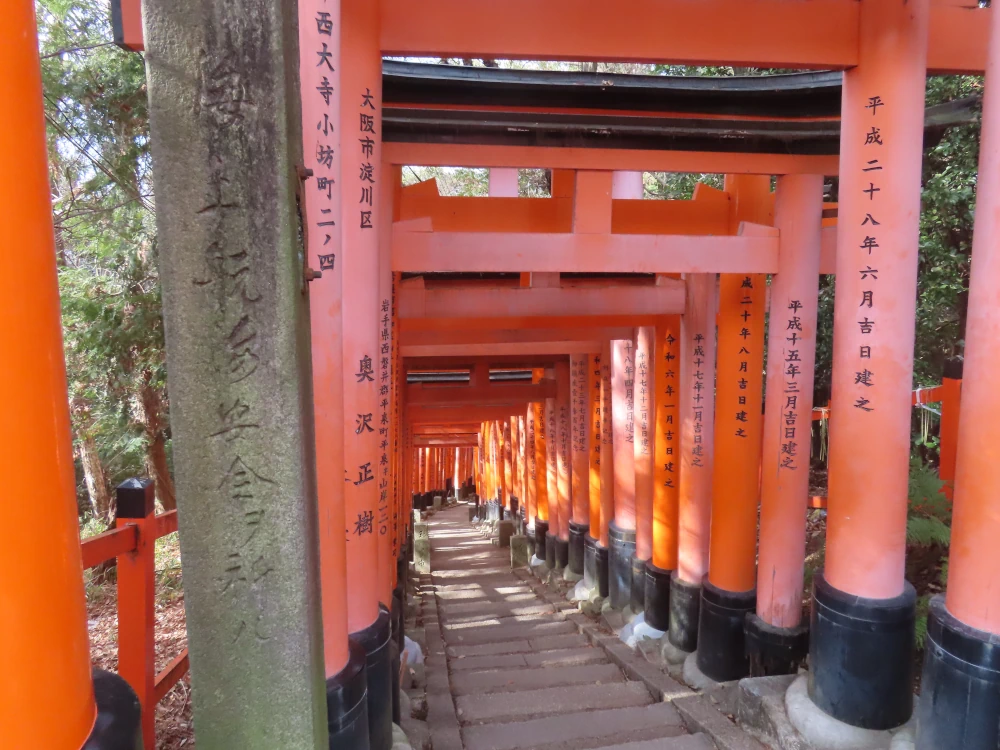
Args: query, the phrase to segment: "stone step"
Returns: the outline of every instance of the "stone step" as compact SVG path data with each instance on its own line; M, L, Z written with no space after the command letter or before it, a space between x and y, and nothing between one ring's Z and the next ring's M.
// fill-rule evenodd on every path
M590 664L564 667L505 669L481 672L464 672L453 674L450 681L453 695L480 694L492 694L549 688L557 688L573 685L600 685L624 682L624 677L619 668L612 664Z
M546 636L577 633L576 625L569 621L552 621L548 618L542 621L536 622L490 625L464 628L443 628L444 639L448 645L470 645L498 643L504 641L536 638Z
M459 642L448 645L446 650L447 656L451 659L457 659L467 657L499 655L549 651L583 647L591 645L587 637L579 633L565 633L561 634L528 638L518 638L494 642L472 643L465 645Z
M519 586L498 586L484 589L475 587L450 591L437 591L441 604L473 603L502 602L513 603L538 601L535 593L527 587Z
M488 615L480 619L452 621L444 623L441 628L445 631L473 631L485 628L492 628L509 627L515 625L548 624L558 621L554 611L521 615Z
M683 735L675 737L649 740L602 746L595 750L716 750L716 746L707 735L700 733L690 735Z
M445 621L454 623L471 622L484 619L532 615L552 614L556 611L554 605L539 601L536 597L533 601L527 601L522 603L492 602L477 602L457 604L449 604L443 601L439 605L439 612Z
M465 727L462 731L465 750L518 750L522 748L536 750L577 750L606 747L611 743L626 743L676 737L687 734L682 719L672 705L664 703L618 708L607 705L588 706L577 703L575 711L549 717ZM572 700L562 701L557 693L548 697L548 702L558 702L573 706ZM629 687L634 683L627 683L614 688Z
M505 693L468 695L455 697L456 712L460 721L469 724L475 723L509 721L600 709L641 706L649 704L652 699L644 684L633 682L620 682L606 685L586 685L570 686L557 689L548 688Z
M482 671L520 667L549 667L599 663L606 662L607 658L602 649L587 646L580 648L571 648L534 652L488 655L477 655L451 658L449 665L452 671Z

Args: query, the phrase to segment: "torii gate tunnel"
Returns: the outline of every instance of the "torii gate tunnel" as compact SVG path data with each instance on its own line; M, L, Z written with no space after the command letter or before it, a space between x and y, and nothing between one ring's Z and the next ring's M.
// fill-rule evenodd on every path
M413 508L454 493L521 525L539 559L598 590L614 608L638 611L711 680L794 673L808 652L808 697L816 714L869 730L895 729L917 715L916 748L995 749L1000 741L1000 392L992 381L1000 359L1000 97L1000 15L970 0L638 0L620 8L597 0L147 0L112 0L119 44L145 52L195 727L199 748L389 748ZM89 666L33 2L11 0L0 29L0 201L6 250L0 257L1 436L0 626L9 678L0 683L0 731L5 748L132 748L138 714L128 685ZM987 72L962 402L953 475L954 522L946 593L931 600L921 696L912 693L916 596L904 573L922 143L926 130L947 126L954 111L924 110L927 75ZM819 274L836 274L827 551L806 622L802 605ZM459 68L385 60L387 56L724 64L818 71L751 79L709 79ZM489 198L442 197L433 180L403 187L403 165L490 168ZM725 174L722 190L700 183L690 200L643 201L643 170ZM518 198L519 168L551 169L551 198ZM140 691L147 748L152 741L151 692ZM837 204L824 203L824 180L839 178Z

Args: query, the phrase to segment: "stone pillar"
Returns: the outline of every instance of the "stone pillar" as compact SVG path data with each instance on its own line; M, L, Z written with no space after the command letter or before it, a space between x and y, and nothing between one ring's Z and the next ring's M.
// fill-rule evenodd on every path
M738 679L750 673L745 651L744 620L755 608L757 517L760 481L764 341L767 274L721 274L719 284L716 397L709 572L703 588L699 622L698 668L709 678L719 681ZM730 232L736 234L742 221L771 225L773 211L769 175L727 175L725 186L730 198ZM801 364L792 360L787 366L793 380L801 372Z
M1000 484L1000 467L994 454L1000 420L1000 400L996 392L995 376L1000 358L1000 309L996 297L996 279L1000 277L1000 254L997 249L1000 196L1000 90L1000 14L992 12L980 152L977 205L972 260L962 400L967 406L960 418L951 546L946 597L937 596L931 601L918 719L917 749L953 747L981 750L1000 746L1000 729L996 720L1000 712L1000 616L995 607L1000 576L1000 520L996 508L997 488Z
M825 571L816 577L810 640L810 697L823 711L844 722L868 729L886 729L905 723L912 711L912 660L916 592L904 579L914 331L929 0L878 0L861 5L858 65L845 72L842 109L837 266L829 478L828 540Z
M314 173L305 183L304 208L308 266L322 274L309 284L315 445L316 469L323 626L323 649L328 693L355 699L328 701L331 737L341 744L368 743L367 705L363 697L366 684L366 654L360 643L349 643L344 493L344 391L342 333L342 265L336 259L342 257L341 224L340 160L341 146L339 131L331 127L324 133L315 123L340 121L340 63L339 2L331 6L312 0L299 3L299 71L302 95L302 133L305 167ZM316 65L317 53L326 49L333 69ZM366 429L375 429L369 420Z
M583 575L585 542L590 526L590 393L589 389L590 355L571 355L570 362L571 400L571 457L572 479L571 485L572 511L569 526L570 547L569 552L569 568L576 575Z
M633 444L634 460L636 532L636 548L632 560L630 606L634 612L644 611L645 603L645 570L652 557L653 533L653 463L655 448L655 415L654 362L653 358L655 330L651 325L636 328L636 342L634 388L634 439Z
M692 274L686 278L688 290L686 307L681 326L680 357L681 482L679 492L678 567L671 581L669 641L684 652L696 649L702 580L708 569L709 534L711 509L711 487L713 456L715 363L716 345L715 321L718 296L715 274Z
M144 9L152 154L168 368L171 389L173 434L196 735L201 746L270 750L277 747L326 748L329 742L323 662L307 296L296 201L297 165L304 164L299 143L296 20L285 3L232 0L147 0ZM310 179L302 189L316 191L318 180Z
M342 147L341 189L344 200L341 225L342 229L345 392L345 499L350 551L348 555L348 618L352 635L364 644L368 658L368 701L371 750L391 747L391 617L379 577L379 434L360 427L367 416L372 423L379 421L379 388L382 381L379 267L380 231L388 225L392 206L386 206L382 181L392 179L383 170L381 159L381 56L379 44L379 8L363 0L341 0L340 132Z
M678 495L680 471L680 430L678 417L679 391L679 357L680 316L670 316L655 329L655 348L653 357L655 400L655 451L653 481L652 559L647 563L644 576L646 623L664 632L669 628L670 579L677 566L678 510Z
M634 462L634 400L635 348L632 339L612 341L611 377L612 381L612 438L614 485L614 516L609 526L609 596L612 608L621 609L630 604L631 594L632 560L635 550L635 485Z
M0 30L0 44L5 64L0 74L0 106L8 115L0 124L0 158L5 174L0 183L0 231L5 249L0 254L0 348L6 365L0 369L0 431L5 469L0 476L0 553L5 571L2 584L4 616L0 620L0 636L6 645L4 687L0 689L0 722L5 746L31 748L81 748L88 740L97 715L91 674L76 503L73 452L62 341L59 300L34 3L20 0L7 4Z
M747 650L753 675L794 674L807 653L807 629L801 622L807 504L809 493L809 449L811 430L815 360L823 181L822 176L785 175L777 177L775 225L780 231L779 272L772 277L768 349L769 353L761 472L762 480L756 614L746 621Z

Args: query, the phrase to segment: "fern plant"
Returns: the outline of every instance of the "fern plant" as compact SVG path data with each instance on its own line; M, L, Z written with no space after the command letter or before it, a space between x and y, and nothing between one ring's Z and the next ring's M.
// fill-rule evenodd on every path
M950 543L951 504L943 491L945 484L933 469L924 464L919 458L913 457L911 461L909 476L907 532L907 541L911 544L919 546L930 546L936 544L947 547Z

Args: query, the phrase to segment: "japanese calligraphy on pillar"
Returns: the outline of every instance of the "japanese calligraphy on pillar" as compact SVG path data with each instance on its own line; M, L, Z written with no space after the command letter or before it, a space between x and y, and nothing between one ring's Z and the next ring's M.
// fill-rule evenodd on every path
M886 104L879 95L872 95L864 106L870 113L869 126L864 134L863 156L860 168L862 175L862 206L855 220L860 228L858 251L858 272L862 283L858 303L857 322L862 339L857 351L853 382L855 388L853 407L866 412L873 412L876 407L874 393L876 374L870 369L874 343L867 339L875 330L877 312L878 250L879 210L884 199L880 185L883 167L880 163L883 140L881 122Z
M638 422L638 435L639 439L638 452L642 455L649 455L651 451L651 439L652 435L650 415L651 407L650 389L652 384L648 359L648 352L638 348L635 365L635 395L634 406Z
M712 371L712 363L708 361L705 348L705 336L701 332L693 334L692 359L692 369L693 373L692 384L692 426L693 434L691 454L691 465L697 467L703 467L705 412L703 405L707 397L712 398L713 381L711 377Z
M339 96L333 84L339 80L333 65L339 40L334 37L336 19L328 12L316 10L314 19L315 27L306 26L301 32L303 64L301 68L304 112L310 113L310 120L317 120L315 129L304 128L304 154L314 179L311 195L307 192L307 215L316 233L308 232L310 256L315 252L320 271L329 274L336 269L336 249L339 245L336 225L340 196L335 177L340 167L338 154L339 140L335 124L338 119Z
M626 442L634 444L635 370L635 350L634 341L630 339L625 341L624 375L625 397L625 432L624 437Z
M379 535L388 534L390 517L389 505L390 469L389 453L390 443L390 382L391 370L390 365L392 353L391 335L392 312L390 299L383 299L380 304L380 315L379 344L380 350L378 399L379 415L378 438L379 460L379 499L378 503L379 525Z
M804 414L799 405L799 400L802 393L797 380L802 371L802 362L799 352L800 335L803 331L798 313L803 306L800 300L795 299L788 301L786 313L785 339L787 346L783 351L784 363L782 371L783 403L781 418L782 439L780 445L779 469L797 470L799 465L800 452L804 451L804 456L809 456L809 441L811 433L811 413ZM773 310L772 315L778 312Z
M588 358L581 356L571 358L571 392L573 417L572 424L572 450L576 452L587 453L587 421L585 417L588 409ZM576 415L581 415L578 419Z
M603 440L603 421L605 417L601 408L600 385L602 377L602 357L598 354L593 354L589 364L591 381L594 385L590 392L592 414L591 429L592 438L591 445L592 454L591 462L594 467L600 468L601 444ZM599 478L597 487L599 491Z
M676 449L679 442L676 420L678 407L678 366L677 359L678 341L674 333L679 329L676 325L663 329L662 334L657 336L657 356L659 360L659 368L656 373L657 392L659 397L656 404L657 415L656 466L660 476L655 486L674 491L678 486L679 465L676 459Z

